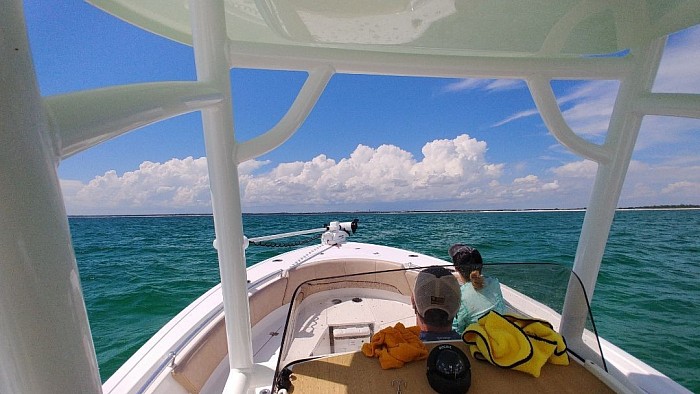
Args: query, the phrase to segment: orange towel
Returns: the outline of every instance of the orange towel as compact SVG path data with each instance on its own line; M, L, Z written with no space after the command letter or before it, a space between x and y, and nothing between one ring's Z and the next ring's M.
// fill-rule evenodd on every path
M406 363L415 360L425 359L428 354L428 350L419 337L420 331L419 327L415 326L406 328L402 323L398 323L393 327L388 327L381 330L373 335L369 343L364 343L362 347L362 353L368 357L378 357L382 369L400 368Z

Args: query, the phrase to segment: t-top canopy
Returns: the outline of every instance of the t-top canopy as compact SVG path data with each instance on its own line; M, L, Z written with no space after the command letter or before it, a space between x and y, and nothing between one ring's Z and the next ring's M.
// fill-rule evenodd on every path
M224 0L229 40L257 45L272 44L301 49L315 47L415 54L566 57L570 56L615 54L657 37L661 37L700 22L700 2L696 0L630 0L622 2L579 0L390 0L386 1L366 0L332 0L319 2L312 0ZM187 0L87 0L92 4L141 28L182 43L191 44L192 38Z

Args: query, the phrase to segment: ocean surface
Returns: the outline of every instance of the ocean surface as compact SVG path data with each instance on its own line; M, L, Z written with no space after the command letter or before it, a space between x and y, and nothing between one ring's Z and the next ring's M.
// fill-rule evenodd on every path
M163 216L159 217L71 217L69 221L102 379L106 379L151 336L170 319L200 295L220 281L216 253L212 246L214 233L212 216ZM599 334L674 379L695 393L700 393L700 335L698 329L700 316L700 210L617 211L594 296L592 308ZM361 226L351 241L380 243L409 249L448 260L447 249L453 243L462 242L477 247L487 262L554 262L572 265L584 213L579 211L547 211L539 212L332 214L290 214L244 215L244 227L248 237L319 228L333 220L347 221L358 217ZM248 265L253 264L288 249L251 247L247 251Z

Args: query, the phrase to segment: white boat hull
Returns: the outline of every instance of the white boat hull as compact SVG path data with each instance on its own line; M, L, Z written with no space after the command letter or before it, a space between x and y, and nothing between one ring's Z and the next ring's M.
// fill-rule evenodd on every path
M251 308L252 337L255 371L251 371L252 393L271 388L292 294L298 285L305 280L346 274L350 271L360 272L369 269L373 271L390 268L417 267L445 264L443 260L396 248L360 243L348 243L339 247L313 246L286 253L264 261L248 268L248 289ZM226 351L221 288L219 284L204 294L169 322L123 365L104 385L104 393L170 393L198 391L205 393L221 393L228 378L229 364ZM633 392L688 393L684 388L643 362L601 338L601 345L607 364L609 375L596 366L591 368L616 384L622 390ZM519 311L548 320L558 330L559 314L545 305L503 285L503 295L508 304ZM384 324L391 326L396 319L410 326L414 321L414 316L407 301L408 312ZM592 353L596 353L597 342L595 336L587 330L582 341Z

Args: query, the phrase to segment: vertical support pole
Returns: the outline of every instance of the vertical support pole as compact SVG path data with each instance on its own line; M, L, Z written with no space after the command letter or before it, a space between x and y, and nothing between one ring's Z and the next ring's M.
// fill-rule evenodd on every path
M650 92L659 66L666 39L659 39L639 51L633 51L635 58L635 65L622 81L611 119L605 145L612 154L608 163L599 163L593 191L586 212L575 257L573 270L580 278L586 290L589 303L592 298L605 248L625 178L643 119L643 114L634 112L633 108L637 97ZM573 287L579 288L578 283L572 280L569 285L563 310L560 331L570 345L580 342L587 317L587 308L581 292Z
M68 224L56 169L57 157L50 135L49 125L39 92L30 53L21 0L2 0L0 7L0 125L0 372L0 393L101 393L101 383Z
M247 389L248 375L252 372L253 362L245 258L243 243L242 213L234 134L230 76L230 69L226 53L227 39L223 0L190 0L193 41L198 80L221 90L225 100L202 111L204 133L216 237L222 287L228 345L228 354L231 370L229 382L239 389Z

